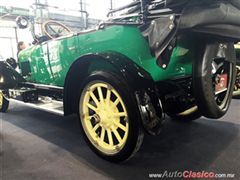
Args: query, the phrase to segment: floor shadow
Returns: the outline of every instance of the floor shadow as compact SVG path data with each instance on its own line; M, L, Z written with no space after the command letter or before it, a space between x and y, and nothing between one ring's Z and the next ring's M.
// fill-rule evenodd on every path
M56 145L72 153L75 158L81 160L91 168L93 168L115 179L137 179L148 178L148 173L160 173L166 170L170 171L193 170L199 170L201 171L207 169L232 142L240 139L239 135L240 125L223 121L210 120L202 118L190 124L173 122L168 119L162 132L159 136L154 137L146 135L142 146L140 150L131 160L121 164L112 164L101 159L91 152L83 140L78 121L76 116L62 117L41 111L22 106L15 106L10 109L8 114L3 115L3 120L15 125ZM239 152L239 146L234 150L233 154ZM232 155L230 158L235 158Z

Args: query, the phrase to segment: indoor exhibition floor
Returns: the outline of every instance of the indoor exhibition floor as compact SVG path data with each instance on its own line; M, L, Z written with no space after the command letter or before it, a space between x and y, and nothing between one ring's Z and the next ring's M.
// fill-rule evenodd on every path
M192 123L182 123L174 122L168 119L162 132L159 136L155 137L146 135L142 146L139 152L129 161L119 164L115 164L107 162L96 156L88 147L83 139L76 116L63 117L27 107L16 103L12 103L7 114L0 114L0 143L0 179L7 180L28 180L32 179L37 180L52 180L107 179L149 179L149 173L159 173L189 170L196 171L212 171L216 173L234 173L237 180L240 175L240 100L233 100L229 111L221 120L212 120L204 118L200 118Z

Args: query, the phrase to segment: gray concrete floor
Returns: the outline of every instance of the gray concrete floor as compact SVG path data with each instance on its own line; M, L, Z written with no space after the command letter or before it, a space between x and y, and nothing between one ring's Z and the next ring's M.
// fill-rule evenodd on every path
M139 152L130 161L120 164L112 164L101 159L91 152L83 140L82 135L79 129L79 125L75 116L63 117L34 109L17 104L11 104L8 114L0 114L0 165L0 179L5 180L26 180L30 179L43 180L49 180L106 179L148 179L148 173L161 173L165 171L177 171L187 170L212 171L216 173L235 173L235 179L240 179L240 100L233 100L231 107L227 115L223 118L219 120L211 120L203 118L189 124L173 122L168 119L161 135L155 137L145 136L144 142Z

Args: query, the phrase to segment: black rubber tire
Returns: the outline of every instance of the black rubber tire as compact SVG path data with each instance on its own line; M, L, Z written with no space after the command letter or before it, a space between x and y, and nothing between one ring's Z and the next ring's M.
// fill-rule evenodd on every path
M1 93L3 92L0 92L0 96L2 96L2 106L0 106L0 112L2 113L6 113L8 109L9 105L9 100Z
M233 93L233 99L240 99L240 88L237 88L237 90L234 90ZM239 82L240 78L239 70L235 70L237 71L236 78L236 82L238 80ZM237 65L235 65L240 67L240 61L238 58L237 63Z
M198 109L199 108L194 109L193 111L189 112L187 112L188 110L184 112L181 113L168 115L171 119L171 120L183 123L188 123L198 119L202 116L201 112Z
M124 103L128 112L129 126L128 136L126 142L124 146L118 153L110 155L104 153L95 147L92 143L88 138L83 128L82 124L81 124L81 128L83 132L85 141L86 141L89 146L97 155L106 160L112 162L121 162L130 159L139 149L143 141L144 136L144 132L142 126L140 122L140 116L136 100L134 95L125 80L118 75L112 73L101 71L95 71L88 76L82 84L80 90L79 88L80 93L79 102L79 111L80 111L80 104L82 93L84 92L84 88L90 83L96 81L102 81L107 83L111 85L113 88L117 90L123 100ZM79 112L79 117L81 123L81 116L80 112Z
M226 55L226 59L232 58L228 68L231 69L229 76L230 81L228 81L227 91L224 99L222 104L218 105L215 99L215 97L212 76L212 62L217 56L218 60L222 54L218 52L220 48L223 48L222 44L217 42L212 43L205 43L200 49L199 47L197 57L193 64L193 86L194 94L196 101L196 103L202 115L208 118L212 118L216 119L224 116L228 109L232 98L233 87L235 80L235 73L236 69L235 67L236 63L235 54L233 43L223 43Z

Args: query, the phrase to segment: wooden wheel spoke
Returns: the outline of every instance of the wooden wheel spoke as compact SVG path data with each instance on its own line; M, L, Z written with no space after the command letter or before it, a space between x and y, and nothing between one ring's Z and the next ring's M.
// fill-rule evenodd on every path
M115 103L113 103L116 107L120 101L118 97L114 102Z
M111 90L108 89L107 91L106 100L110 100L111 94Z
M117 112L119 113L115 113L114 116L117 117L122 117L127 116L126 112Z
M87 107L88 107L94 111L96 112L97 110L98 109L94 106L88 103L87 102Z
M102 102L104 98L103 99L103 95L101 87L97 87L98 92L101 103Z
M93 131L95 132L100 126L101 125L97 124L93 127Z
M99 104L99 101L98 100L92 91L91 93L90 91L90 96L98 107Z
M101 137L100 138L103 143L104 141L105 131L106 131L102 126L101 133Z
M114 129L113 132L119 143L119 145L122 141L122 138L121 137L117 131L118 130Z
M119 122L115 122L115 125L121 129L125 132L127 131L127 127L126 127Z
M112 134L110 129L107 129L108 140L110 145L113 145L113 139Z

